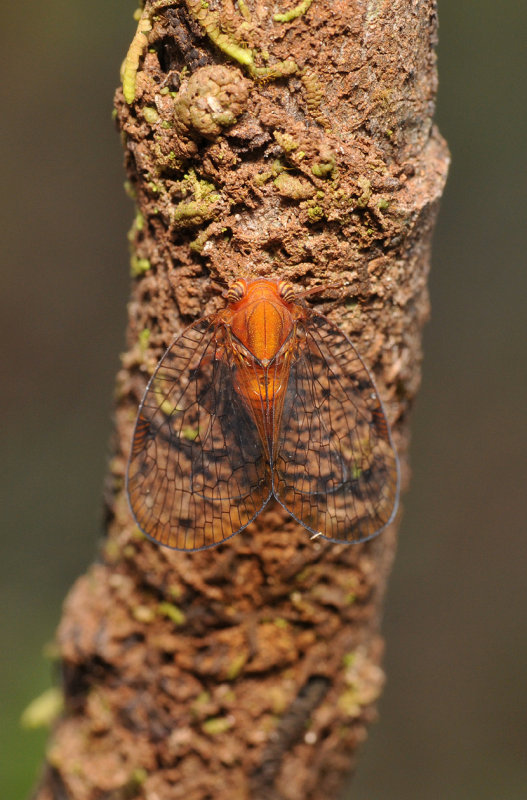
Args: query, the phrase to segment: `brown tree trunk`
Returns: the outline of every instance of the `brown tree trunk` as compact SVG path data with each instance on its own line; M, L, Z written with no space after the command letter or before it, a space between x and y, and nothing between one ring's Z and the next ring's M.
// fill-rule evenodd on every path
M238 277L280 276L300 287L346 282L337 302L316 304L346 330L373 371L392 426L405 477L409 410L419 384L421 330L429 311L426 285L432 228L448 165L447 148L432 124L436 86L436 0L222 0L147 1L123 69L123 87L115 95L130 189L138 210L131 234L133 284L128 335L129 348L118 376L115 446L107 492L108 535L101 559L74 586L66 602L58 636L64 676L65 712L54 728L36 800L94 800L127 798L205 800L325 800L336 797L372 719L383 682L379 622L382 598L395 547L395 525L366 544L344 546L314 541L275 505L245 531L217 549L187 554L158 547L137 533L122 486L134 419L148 377L165 346L191 321L222 306L221 290Z

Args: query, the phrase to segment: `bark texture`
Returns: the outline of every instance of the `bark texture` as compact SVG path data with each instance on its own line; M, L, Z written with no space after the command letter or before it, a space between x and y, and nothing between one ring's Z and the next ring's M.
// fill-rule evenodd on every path
M421 330L428 313L427 284L431 232L448 165L448 152L432 123L436 85L436 2L430 0L292 0L166 0L146 3L123 69L123 87L115 95L130 190L138 210L130 235L133 282L128 337L129 346L117 382L116 434L107 491L108 536L99 562L77 581L66 602L58 636L67 709L53 731L36 800L114 800L136 797L148 800L325 800L336 797L372 719L383 682L380 606L395 547L394 525L368 544L343 546L314 541L275 505L246 530L218 549L190 554L170 551L146 541L134 526L124 494L124 473L137 406L154 365L175 334L199 316L222 307L221 290L238 277L280 276L303 288L345 281L337 301L318 300L316 306L343 326L374 373L392 425L405 477L409 410L420 380Z

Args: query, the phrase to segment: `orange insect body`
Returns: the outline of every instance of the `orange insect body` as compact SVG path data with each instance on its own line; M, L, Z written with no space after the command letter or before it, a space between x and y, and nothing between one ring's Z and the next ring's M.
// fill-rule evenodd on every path
M279 294L279 284L265 279L260 279L247 284L246 280L238 282L244 293L240 300L229 305L222 315L223 321L230 325L232 332L254 357L266 366L276 355L288 337L293 327L293 317L290 305Z
M237 370L236 389L251 406L255 414L261 413L262 397L266 398L269 405L279 403L287 385L287 369L279 368L283 364L283 360L276 365L277 369L269 371L268 366L277 356L293 330L294 307L283 299L280 293L280 286L289 286L283 282L276 282L265 279L258 279L250 283L238 280L230 296L237 296L237 290L243 293L240 299L233 302L218 316L222 323L229 327L232 334L254 359L253 370L249 373L241 368ZM264 423L264 427L269 435L268 426Z
M127 474L127 489L132 511L140 528L152 539L176 549L195 550L216 545L248 526L273 496L294 518L315 535L336 542L363 542L380 532L396 514L399 489L399 467L386 417L372 378L350 340L334 323L302 304L289 283L276 279L237 280L229 289L226 308L189 326L169 347L151 379L140 406Z

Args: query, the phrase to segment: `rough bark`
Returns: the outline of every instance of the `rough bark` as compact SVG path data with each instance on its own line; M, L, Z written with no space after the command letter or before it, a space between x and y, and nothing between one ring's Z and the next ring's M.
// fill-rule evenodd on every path
M436 5L434 0L316 0L295 5L291 0L175 0L146 4L125 65L116 101L130 188L138 210L130 235L133 282L127 351L117 382L116 434L107 493L108 536L100 560L72 587L57 636L63 668L66 711L54 728L36 800L143 798L321 800L336 797L372 719L383 682L379 621L382 598L395 547L395 526L364 545L339 546L315 541L274 506L244 532L217 549L187 555L158 547L137 534L122 487L134 418L146 381L162 350L187 323L222 306L221 291L236 277L280 276L302 287L346 282L337 300L315 303L348 332L375 375L407 477L408 413L419 384L421 330L428 313L427 286L431 232L448 165L447 149L432 124L436 86Z

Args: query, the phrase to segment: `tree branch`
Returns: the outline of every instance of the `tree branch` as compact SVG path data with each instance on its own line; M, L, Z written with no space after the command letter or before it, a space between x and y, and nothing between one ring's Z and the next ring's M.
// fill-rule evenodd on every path
M351 336L374 375L391 421L405 476L408 413L419 383L421 328L429 312L426 287L432 227L448 164L447 148L432 125L436 81L436 13L434 0L319 0L298 3L261 0L166 0L146 3L125 63L116 105L136 217L130 234L133 282L127 350L117 382L116 434L107 495L108 536L100 562L76 582L67 600L58 634L67 711L55 726L36 800L116 800L120 798L325 800L336 795L375 714L375 703L383 686L380 606L395 547L395 526L364 545L344 546L314 541L275 505L245 531L218 549L188 554L157 547L138 533L127 506L123 482L135 414L147 380L164 347L193 319L221 308L220 290L238 277L279 276L301 286L346 283L338 302L317 304Z

